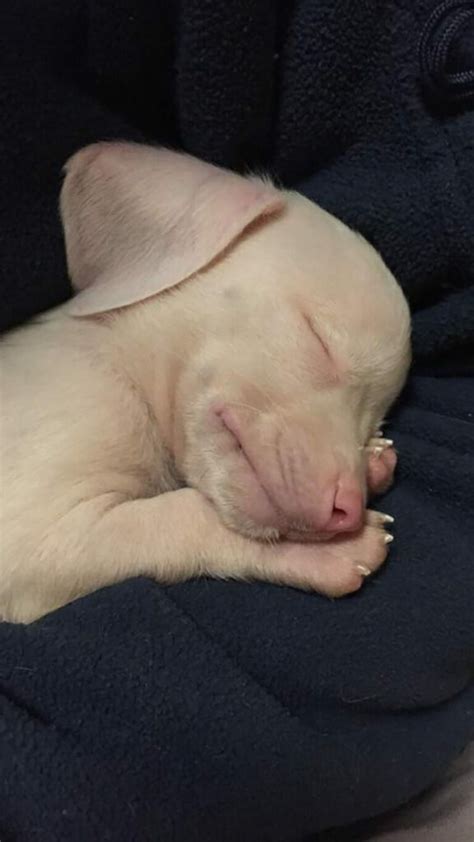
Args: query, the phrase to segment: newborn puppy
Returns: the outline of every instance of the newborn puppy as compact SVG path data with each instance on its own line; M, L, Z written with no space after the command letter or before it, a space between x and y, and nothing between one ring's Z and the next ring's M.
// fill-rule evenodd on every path
M200 575L271 581L339 596L354 591L384 562L391 537L383 528L392 518L366 510L367 495L389 487L396 459L391 443L379 437L380 424L405 381L410 358L410 314L401 290L377 253L357 234L297 193L279 190L263 178L245 178L170 151L126 143L100 143L80 151L69 162L60 200L69 270L77 295L70 302L6 335L1 342L1 384L0 615L4 620L29 622L79 596L128 577L146 575L168 583Z

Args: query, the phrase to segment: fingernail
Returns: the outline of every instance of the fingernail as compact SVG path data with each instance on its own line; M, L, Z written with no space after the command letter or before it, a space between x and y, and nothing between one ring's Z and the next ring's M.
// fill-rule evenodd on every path
M394 517L388 514L382 514L383 522L389 524L393 524L395 521Z
M392 439L383 438L382 437L380 441L383 446L384 447L388 448L393 446L394 442Z
M394 536L389 533L384 536L384 541L386 544L390 543L394 541Z
M356 564L356 568L359 573L365 577L367 577L371 575L372 571L367 566L360 564Z

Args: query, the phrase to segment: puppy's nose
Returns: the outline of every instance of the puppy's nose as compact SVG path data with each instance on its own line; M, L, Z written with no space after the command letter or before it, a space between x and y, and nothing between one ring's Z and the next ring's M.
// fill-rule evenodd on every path
M337 486L333 506L333 510L325 527L324 531L337 533L357 531L363 525L364 500L364 496L360 488L353 485L351 481L340 480Z

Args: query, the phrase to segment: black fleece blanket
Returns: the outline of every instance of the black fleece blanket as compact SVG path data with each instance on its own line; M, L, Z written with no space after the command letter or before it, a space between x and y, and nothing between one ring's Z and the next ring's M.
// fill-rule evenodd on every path
M0 11L0 162L1 328L6 329L69 296L57 206L62 164L71 153L90 141L117 137L167 143L235 169L265 168L362 231L381 251L413 303L416 362L411 380L389 429L402 456L396 484L382 505L396 517L396 539L386 568L357 595L338 602L278 587L199 581L165 589L146 579L129 581L91 595L28 627L0 624L0 839L4 842L309 842L329 829L364 820L400 805L431 784L474 735L474 426L474 2L406 0L130 0L16 0Z

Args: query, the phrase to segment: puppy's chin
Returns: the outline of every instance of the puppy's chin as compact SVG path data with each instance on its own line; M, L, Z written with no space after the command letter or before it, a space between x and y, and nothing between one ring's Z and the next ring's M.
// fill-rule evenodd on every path
M280 525L264 525L257 522L248 514L240 509L236 503L224 503L220 500L213 502L221 520L227 528L237 532L245 537L263 542L289 541L302 544L315 543L329 541L336 537L336 533L327 533L321 534L313 532L297 524L285 524L282 517Z
M219 491L211 495L210 498L218 514L220 519L225 526L233 531L238 533L247 538L264 542L273 542L279 540L281 536L279 527L273 523L260 523L250 512L246 511L244 504L239 501L240 496L221 487Z

